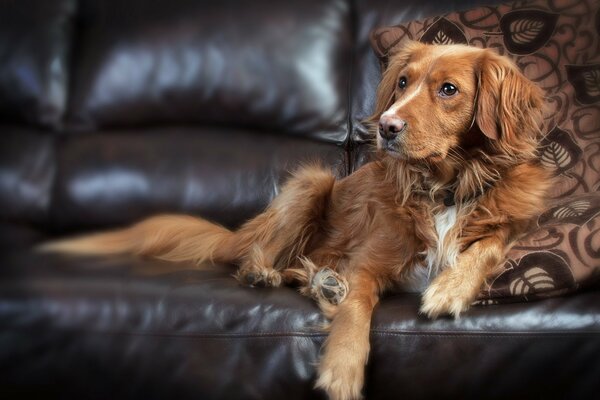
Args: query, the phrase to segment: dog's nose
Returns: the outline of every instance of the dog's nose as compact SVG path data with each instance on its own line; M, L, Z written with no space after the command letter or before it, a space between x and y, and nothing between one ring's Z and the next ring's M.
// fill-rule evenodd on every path
M407 123L403 120L397 117L393 116L385 116L385 115L380 118L379 127L379 133L381 137L387 140L392 140L396 138L400 133L406 129Z

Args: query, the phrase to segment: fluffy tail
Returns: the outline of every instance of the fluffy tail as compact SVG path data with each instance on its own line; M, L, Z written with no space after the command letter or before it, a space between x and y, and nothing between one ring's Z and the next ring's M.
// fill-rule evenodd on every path
M56 241L44 244L37 249L44 252L57 252L75 254L105 255L116 254L129 254L149 256L169 261L193 261L199 263L206 261L217 262L235 262L239 257L240 249L236 249L235 235L232 231L205 220L183 215L162 215L147 219L128 228L110 232L93 234L76 238Z

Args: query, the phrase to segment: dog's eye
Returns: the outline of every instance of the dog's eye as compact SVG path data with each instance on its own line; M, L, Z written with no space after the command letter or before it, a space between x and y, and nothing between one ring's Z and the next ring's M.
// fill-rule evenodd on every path
M455 95L458 91L458 89L452 84L447 82L442 85L442 86L440 90L440 95L443 96L447 97Z
M402 89L406 88L407 84L407 79L406 77L402 77L399 79L398 86L401 90Z

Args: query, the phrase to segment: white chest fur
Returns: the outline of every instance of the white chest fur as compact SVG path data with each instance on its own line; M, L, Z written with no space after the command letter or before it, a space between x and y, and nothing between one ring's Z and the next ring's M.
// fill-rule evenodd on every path
M456 224L458 211L456 206L453 206L444 208L433 215L433 220L437 237L435 245L428 248L425 254L425 261L423 265L418 265L414 266L406 277L406 281L402 283L402 288L407 291L416 292L421 292L427 287L431 280L441 272L445 268L454 264L460 251L457 239L458 235L455 228Z

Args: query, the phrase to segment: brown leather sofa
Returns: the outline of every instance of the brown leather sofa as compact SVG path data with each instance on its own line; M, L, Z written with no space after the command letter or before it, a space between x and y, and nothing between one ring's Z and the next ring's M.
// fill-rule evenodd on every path
M315 366L324 337L317 327L324 321L315 304L290 288L256 289L239 286L226 265L201 270L188 263L172 264L124 257L82 258L35 254L30 246L48 238L123 225L160 212L198 213L233 228L258 212L276 195L278 185L297 164L318 159L344 177L360 166L368 153L361 121L370 112L380 74L378 63L368 44L368 33L375 27L466 8L491 1L347 0L257 1L139 0L4 0L0 4L0 391L1 398L118 399L320 399L324 395L314 390ZM597 397L600 392L600 291L593 289L570 296L529 303L475 307L457 321L443 318L432 322L418 314L418 296L406 294L389 295L376 309L371 332L372 350L367 368L366 399L407 398L513 399L522 398L567 399Z

